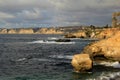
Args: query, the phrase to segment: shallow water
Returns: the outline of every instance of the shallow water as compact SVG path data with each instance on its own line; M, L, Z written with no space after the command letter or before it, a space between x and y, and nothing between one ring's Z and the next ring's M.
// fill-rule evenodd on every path
M74 74L73 69L70 63L73 55L76 54L80 53L83 50L84 46L88 45L91 42L95 40L87 39L71 39L71 42L55 42L54 40L59 38L63 38L59 35L36 35L38 34L32 35L18 35L12 34L14 35L0 35L0 80L108 80L112 77L116 77L114 78L117 79L116 76L118 77L120 70L119 68L115 68L107 66L108 67L98 65L94 66L93 72L91 73L75 73Z

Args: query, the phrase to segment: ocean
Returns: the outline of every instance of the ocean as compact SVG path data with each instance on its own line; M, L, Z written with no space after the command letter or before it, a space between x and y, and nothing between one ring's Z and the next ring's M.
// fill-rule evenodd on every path
M78 54L82 51L84 47L92 42L96 41L95 40L89 39L82 39L78 38L74 39L71 39L71 42L55 42L56 39L64 38L60 35L51 35L35 34L31 34L27 35L23 34L1 34L0 37L0 80L120 80L120 66L118 62L113 63L109 63L105 64L108 66L98 65L94 65L93 69L91 73L76 73L73 71L73 67L71 65L71 61L74 54Z

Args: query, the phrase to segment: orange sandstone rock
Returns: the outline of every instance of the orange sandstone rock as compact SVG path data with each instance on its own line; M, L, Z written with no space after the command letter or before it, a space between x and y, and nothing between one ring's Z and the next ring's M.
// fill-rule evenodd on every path
M49 28L51 29L47 28L43 28L39 29L36 33L37 34L62 34L65 33L59 30L57 30L54 28Z
M18 32L16 30L12 29L11 28L8 32L8 34L16 34Z
M34 33L33 29L29 28L31 29L20 29L18 32L18 34L33 34Z
M89 54L78 54L74 55L74 56L71 63L74 68L75 71L78 72L84 72L89 70L92 69L92 60L90 59Z
M118 28L111 28L107 29L104 29L95 36L95 38L102 39L108 38L112 36L114 36L117 31L120 31L120 29Z
M89 54L90 54L91 57L95 60L97 58L104 58L105 60L120 61L120 31L119 31L115 33L116 34L111 37L107 39L102 40L91 44L85 47L83 52Z
M0 29L0 34L7 34L7 29L3 28L5 29Z
M86 38L87 36L85 32L86 31L77 31L79 32L70 33L65 35L65 38Z

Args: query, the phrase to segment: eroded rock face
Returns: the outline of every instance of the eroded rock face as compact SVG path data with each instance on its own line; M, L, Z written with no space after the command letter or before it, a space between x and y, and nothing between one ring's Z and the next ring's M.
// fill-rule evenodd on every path
M20 34L33 34L34 33L33 29L21 29L17 32Z
M42 28L40 29L35 33L40 34L62 34L65 33L59 30L53 29L55 28L49 28L51 29L47 28Z
M82 53L80 54L75 55L73 58L71 63L74 68L76 72L82 72L88 70L90 70L92 67L92 62L96 62L95 63L97 62L98 64L104 61L105 62L109 62L107 61L111 62L118 61L120 62L120 31L115 31L117 32L113 34L116 34L114 35L109 38L105 39L92 43L85 47ZM83 54L84 53L86 54Z
M7 29L0 29L0 34L7 34Z
M120 31L119 31L115 33L115 35L107 39L102 40L91 44L85 47L83 52L89 54L93 60L100 59L102 58L104 60L116 61L120 61Z
M94 37L94 38L103 39L108 38L112 36L114 36L117 31L120 31L120 29L118 28L111 28L107 29L104 30L103 28L103 30L98 32Z
M87 36L85 32L83 31L78 31L78 32L66 34L65 37L66 38L86 38Z
M92 60L90 58L89 54L78 54L74 55L71 63L74 68L75 71L78 72L83 72L88 71L92 69Z
M11 28L8 32L8 34L16 34L18 32L16 30L12 29Z

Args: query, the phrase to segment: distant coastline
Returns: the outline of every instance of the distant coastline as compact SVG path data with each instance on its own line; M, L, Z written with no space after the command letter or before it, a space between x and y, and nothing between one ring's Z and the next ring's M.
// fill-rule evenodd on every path
M96 27L92 25L90 26L78 26L62 27L53 27L45 28L47 27L39 28L11 28L9 29L5 28L1 28L0 30L0 34L58 34L62 35L66 38L92 38L103 39L108 38L113 35L114 35L115 32L120 30L119 27L113 28L112 27L107 25L108 26L100 27Z
M79 31L87 30L90 29L88 30L97 29L101 29L105 27L96 27L92 25L89 26L72 26L58 27L48 27L34 28L0 28L0 34L62 34L73 33Z

